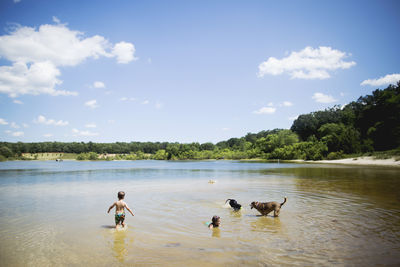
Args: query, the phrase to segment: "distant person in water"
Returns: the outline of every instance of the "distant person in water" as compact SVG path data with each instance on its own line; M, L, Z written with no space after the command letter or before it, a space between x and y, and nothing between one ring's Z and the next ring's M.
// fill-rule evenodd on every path
M118 225L121 224L123 228L124 227L125 227L124 221L125 219L125 208L130 212L132 216L134 216L133 212L131 210L128 206L123 200L125 196L125 192L121 191L119 192L118 193L118 201L115 202L109 207L108 212L109 213L112 208L115 207L116 207L115 216L115 224L116 224L115 228L117 229Z
M210 229L217 228L220 226L221 220L219 216L216 215L212 217L212 221L211 224L210 222L208 226Z

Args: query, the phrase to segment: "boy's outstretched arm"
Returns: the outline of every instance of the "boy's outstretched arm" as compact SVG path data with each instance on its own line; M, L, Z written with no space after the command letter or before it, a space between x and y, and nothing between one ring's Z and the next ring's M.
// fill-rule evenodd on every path
M126 209L130 212L132 216L134 216L133 212L131 210L128 206L129 205L125 204Z
M108 213L109 213L111 209L115 206L116 206L116 202L114 202L109 208L107 212Z

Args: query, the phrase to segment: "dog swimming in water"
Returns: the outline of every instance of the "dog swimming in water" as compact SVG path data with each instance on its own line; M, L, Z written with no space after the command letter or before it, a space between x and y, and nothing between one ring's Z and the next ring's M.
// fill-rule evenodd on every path
M233 211L237 211L241 209L241 205L237 203L238 202L234 199L227 199L225 203L226 204L229 200L229 205L235 210Z
M268 215L270 212L274 211L274 217L278 217L280 212L281 207L286 203L287 199L287 197L285 197L284 200L284 202L280 203L274 201L270 202L252 202L250 205L252 210L254 208L256 209L264 216Z

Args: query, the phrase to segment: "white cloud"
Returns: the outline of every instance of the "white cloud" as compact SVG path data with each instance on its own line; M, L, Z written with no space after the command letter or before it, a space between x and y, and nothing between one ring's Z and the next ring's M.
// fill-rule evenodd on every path
M138 59L134 57L135 49L134 45L131 43L124 42L120 42L116 44L115 45L112 50L112 54L117 57L117 62L120 63L125 64Z
M4 132L10 135L15 137L19 137L24 136L24 132L20 131L14 132L7 130Z
M11 128L18 129L21 127L14 122L12 122L10 126Z
M18 3L22 0L13 0L15 4L16 3Z
M43 136L47 138L51 137L54 135L50 133L48 134L44 134Z
M96 88L105 88L105 84L103 82L99 81L95 81L93 84L93 87Z
M8 125L8 122L5 120L1 118L0 119L0 125Z
M59 19L55 16L53 16L52 19L54 23L59 24L61 23Z
M285 101L281 104L284 105L282 106L289 107L294 105L289 101Z
M16 132L14 132L13 131L12 136L17 137L24 136L24 132L20 131Z
M24 123L22 124L24 128L28 128L30 126L28 124Z
M13 100L13 103L18 104L23 104L23 102L19 100Z
M292 121L296 120L298 117L299 116L295 116L287 118Z
M258 110L253 112L253 113L258 114L271 114L275 113L276 109L277 108L271 107L263 107Z
M231 129L229 128L225 127L220 130L224 131L229 131Z
M347 69L357 64L353 61L343 61L348 55L344 52L327 47L322 46L315 49L311 47L307 47L298 52L291 52L289 56L281 59L270 57L267 61L263 62L259 65L259 71L258 76L262 77L268 74L273 75L279 75L284 73L288 73L292 79L296 78L301 79L326 79L330 77L329 71L332 71L338 69Z
M149 101L147 100L145 100L141 103L144 105L150 104L149 103Z
M274 106L273 102L270 102L266 105L271 107Z
M150 58L148 58L147 61L148 64L151 64L152 63L152 59Z
M114 124L115 122L115 120L108 120L107 122L110 124Z
M330 95L326 95L322 93L316 92L318 93L314 93L313 97L312 95L312 100L313 98L316 102L323 103L332 103L338 101Z
M75 128L73 130L72 128L73 136L96 136L99 134L97 133L96 133L88 131L81 131Z
M86 124L85 127L88 128L96 128L97 127L95 123L88 123L90 124Z
M387 76L381 77L377 79L371 79L365 80L360 84L362 85L379 86L391 84L397 84L397 83L400 79L400 74L388 74Z
M87 106L93 109L99 107L97 104L97 100L92 100L85 102L85 106Z
M69 124L69 122L67 121L59 120L57 121L53 119L46 119L46 117L42 115L39 115L37 119L34 120L35 123L40 124L48 125L61 126L65 126Z
M23 62L15 62L10 66L0 66L0 93L8 94L11 97L16 97L20 95L29 94L35 95L44 94L49 94L54 96L61 95L67 96L68 95L77 95L77 93L63 90L55 90L54 87L63 83L57 78L60 74L60 71L56 68L54 64L49 61L44 61L40 62L36 62L29 65ZM0 39L0 56L2 55L1 50L1 36Z
M129 97L131 98L126 97L122 97L121 99L120 97L120 101L135 101L136 99L137 98Z
M19 95L30 94L36 95L40 94L61 95L75 95L78 93L62 90L56 90L55 87L63 82L57 78L61 75L58 66L75 66L90 58L96 59L102 57L116 58L118 63L127 63L135 59L134 55L135 51L133 44L122 42L118 43L114 46L102 36L97 35L90 37L85 37L82 32L71 30L64 24L59 24L59 20L54 17L53 20L58 24L54 25L44 24L37 29L32 27L20 26L8 34L0 36L0 57L12 62L11 66L0 66L0 93L8 94L11 98Z

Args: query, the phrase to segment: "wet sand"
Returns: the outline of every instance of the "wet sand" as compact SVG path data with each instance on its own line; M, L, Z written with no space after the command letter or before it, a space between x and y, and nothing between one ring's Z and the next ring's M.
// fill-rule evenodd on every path
M383 159L376 159L373 157L357 157L353 158L350 158L334 160L330 160L310 161L304 161L306 162L319 163L336 164L353 165L374 166L385 166L396 167L400 167L400 160L396 161L395 158Z

